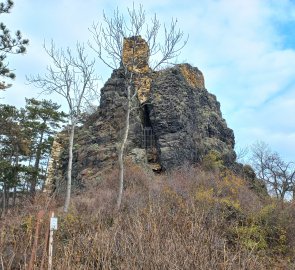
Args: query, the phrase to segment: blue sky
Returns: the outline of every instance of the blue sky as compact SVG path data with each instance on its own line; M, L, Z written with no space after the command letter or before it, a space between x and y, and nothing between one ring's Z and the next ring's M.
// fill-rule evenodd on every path
M189 40L178 59L179 62L187 62L199 68L204 74L206 87L208 91L216 95L221 104L222 113L228 124L234 131L236 139L237 148L243 148L259 140L264 141L270 145L272 149L277 151L287 160L295 160L294 152L295 146L295 0L181 0L150 0L143 5L149 16L156 12L162 23L169 23L172 17L177 18L180 28L189 35ZM49 44L52 38L58 47L74 46L77 40L86 42L91 37L88 29L93 23L101 20L103 9L108 14L112 15L112 10L118 6L122 12L126 12L126 7L132 5L131 1L120 1L90 0L86 1L70 0L49 0L45 1L21 0L15 2L15 6L10 15L1 15L1 20L12 30L20 29L25 37L30 38L30 45L26 55L9 57L10 66L15 69L17 77L13 83L14 85L4 93L1 93L2 103L8 103L17 106L24 106L26 97L38 97L39 90L26 84L25 75L44 73L49 61L42 47L45 40ZM105 82L111 71L99 63L97 69ZM49 98L43 95L38 98ZM56 101L60 101L56 97L52 97ZM134 1L135 5L141 1Z

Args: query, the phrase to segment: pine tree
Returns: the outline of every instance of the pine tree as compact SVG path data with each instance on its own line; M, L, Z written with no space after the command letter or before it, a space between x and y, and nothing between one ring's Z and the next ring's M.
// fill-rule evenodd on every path
M34 195L36 190L36 186L40 178L44 178L40 173L42 160L49 160L46 158L50 153L50 151L54 135L60 127L60 124L64 121L65 113L58 111L61 106L55 103L50 100L44 100L40 101L33 98L31 99L26 99L26 105L25 109L26 115L26 132L27 136L31 138L30 143L31 154L30 157L30 161L33 161L32 169L33 173L31 178L30 189L31 194Z
M29 43L29 40L23 38L21 33L18 29L13 36L10 31L3 22L0 22L0 76L12 79L14 79L15 75L8 66L8 63L6 62L7 54L24 54L26 51L26 47ZM7 0L6 3L0 2L0 15L2 14L9 13L12 8L14 4L12 0ZM11 86L11 84L7 84L3 80L0 84L0 90L3 90Z
M37 188L45 179L46 167L51 150L53 137L59 129L64 117L67 116L62 112L58 111L61 106L51 101L45 100L39 101L35 99L26 99L26 107L19 110L13 106L1 104L0 107L0 200L1 212L3 216L7 208L15 205L17 193L23 191L27 194L31 194L33 199ZM9 201L12 196L12 203Z
M0 135L0 180L2 195L2 215L5 213L6 209L9 205L9 193L12 188L15 196L16 189L19 184L19 179L18 175L21 168L20 160L22 156L27 155L29 151L27 141L23 135L22 122L18 120L20 120L20 111L13 106L7 105L0 105L0 124L1 128Z

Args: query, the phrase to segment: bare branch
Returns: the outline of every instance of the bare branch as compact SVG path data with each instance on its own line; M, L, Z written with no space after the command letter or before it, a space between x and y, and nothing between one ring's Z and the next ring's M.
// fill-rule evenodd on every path
M158 36L161 25L158 20L156 14L148 21L142 5L137 8L133 5L131 9L127 8L128 14L127 20L119 11L117 7L113 14L113 17L107 17L105 13L103 13L103 22L94 24L92 26L89 30L92 35L93 43L88 42L89 46L95 51L102 62L112 69L118 68L122 64L123 54L123 46L124 38L136 37L141 36L147 43L149 47L149 56L150 66L154 71L160 68L164 65L168 65L175 64L173 60L178 56L188 40L188 36L184 39L184 33L177 28L177 20L172 18L169 28L164 25L164 41L161 43Z
M69 156L67 176L67 193L64 207L64 211L67 212L69 207L71 192L71 179L72 167L73 147L75 128L81 114L86 107L85 105L87 101L90 102L90 100L97 92L96 82L98 79L95 75L94 65L96 60L89 60L86 54L84 45L79 43L76 44L75 54L74 55L69 47L65 50L56 48L52 41L51 45L48 49L44 44L44 49L51 59L53 64L47 68L47 72L44 76L36 75L27 77L28 82L42 89L42 93L49 94L56 93L63 97L67 101L69 112L70 131L69 136Z
M272 152L267 144L259 142L252 146L252 160L253 166L259 178L263 180L267 185L270 192L275 194L278 199L284 200L288 193L293 192L293 200L294 198L294 192L295 168L293 162L285 163L277 152Z

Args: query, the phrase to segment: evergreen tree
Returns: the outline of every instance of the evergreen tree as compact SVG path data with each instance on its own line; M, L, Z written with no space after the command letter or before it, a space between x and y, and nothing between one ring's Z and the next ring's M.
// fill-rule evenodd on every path
M29 165L33 160L33 174L31 180L30 187L30 191L33 196L36 190L36 186L41 177L44 179L44 175L40 174L41 168L41 161L45 159L45 166L47 166L47 162L50 152L53 140L54 135L60 127L60 124L64 121L64 117L66 116L64 112L59 112L60 105L54 103L50 100L44 100L40 101L33 98L31 99L26 99L26 105L25 109L26 115L27 120L25 121L26 125L26 130L27 136L31 136L30 147L31 151Z
M23 39L21 32L18 29L13 36L10 31L3 22L0 22L0 76L9 78L14 79L15 75L8 66L8 63L6 62L7 54L22 54L26 52L26 47L30 41L27 39ZM0 2L0 15L5 13L9 13L14 4L12 0L7 0L6 3ZM3 90L11 86L11 84L7 84L3 80L0 84L0 90Z
M26 107L19 110L13 106L7 105L0 105L0 198L1 214L5 214L7 208L14 205L16 201L16 194L23 191L27 194L35 195L37 186L45 180L46 174L46 168L52 145L53 137L60 127L61 123L66 114L57 110L61 107L54 102L45 100L39 101L35 99L26 99ZM10 196L13 199L11 204Z
M0 126L2 127L0 131L0 180L2 195L2 214L4 214L6 209L9 204L9 192L12 188L15 196L17 185L18 187L19 182L18 174L21 168L21 164L20 163L21 157L27 155L29 151L28 146L28 141L24 138L23 133L22 122L18 120L20 120L20 111L13 106L7 105L0 105Z

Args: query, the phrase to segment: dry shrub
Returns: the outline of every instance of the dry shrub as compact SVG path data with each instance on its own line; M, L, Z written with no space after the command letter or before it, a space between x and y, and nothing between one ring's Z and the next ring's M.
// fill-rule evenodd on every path
M294 256L291 251L294 246L295 216L294 205L286 204L284 208L274 202L263 201L252 191L248 189L244 181L230 172L205 172L199 167L185 166L170 173L153 176L137 165L127 164L125 176L125 183L122 207L119 212L115 208L118 183L118 172L115 168L86 183L86 188L74 196L69 213L64 214L61 207L55 205L59 219L59 228L55 235L54 250L54 269L207 269L292 269ZM23 216L13 215L1 222L0 249L0 266L2 258L4 269L25 269L31 253L36 213L48 203L40 197L40 204L31 205ZM45 236L45 227L42 227L37 253L35 270L40 268ZM261 245L260 237L264 237L265 245ZM255 247L260 243L260 248Z
M66 239L66 243L58 246L55 264L56 269L255 269L263 269L261 263L256 262L256 258L246 251L240 250L233 252L229 249L223 234L220 230L220 221L218 216L205 213L192 205L189 209L181 200L173 202L178 196L174 193L165 190L163 196L156 201L151 202L145 208L139 209L131 214L123 212L117 213L110 227L101 226L102 219L92 220L90 227L88 219L83 227L83 218L71 218L70 223L75 222L66 230L71 232L75 228L80 233ZM59 232L59 242L65 241L65 236Z

